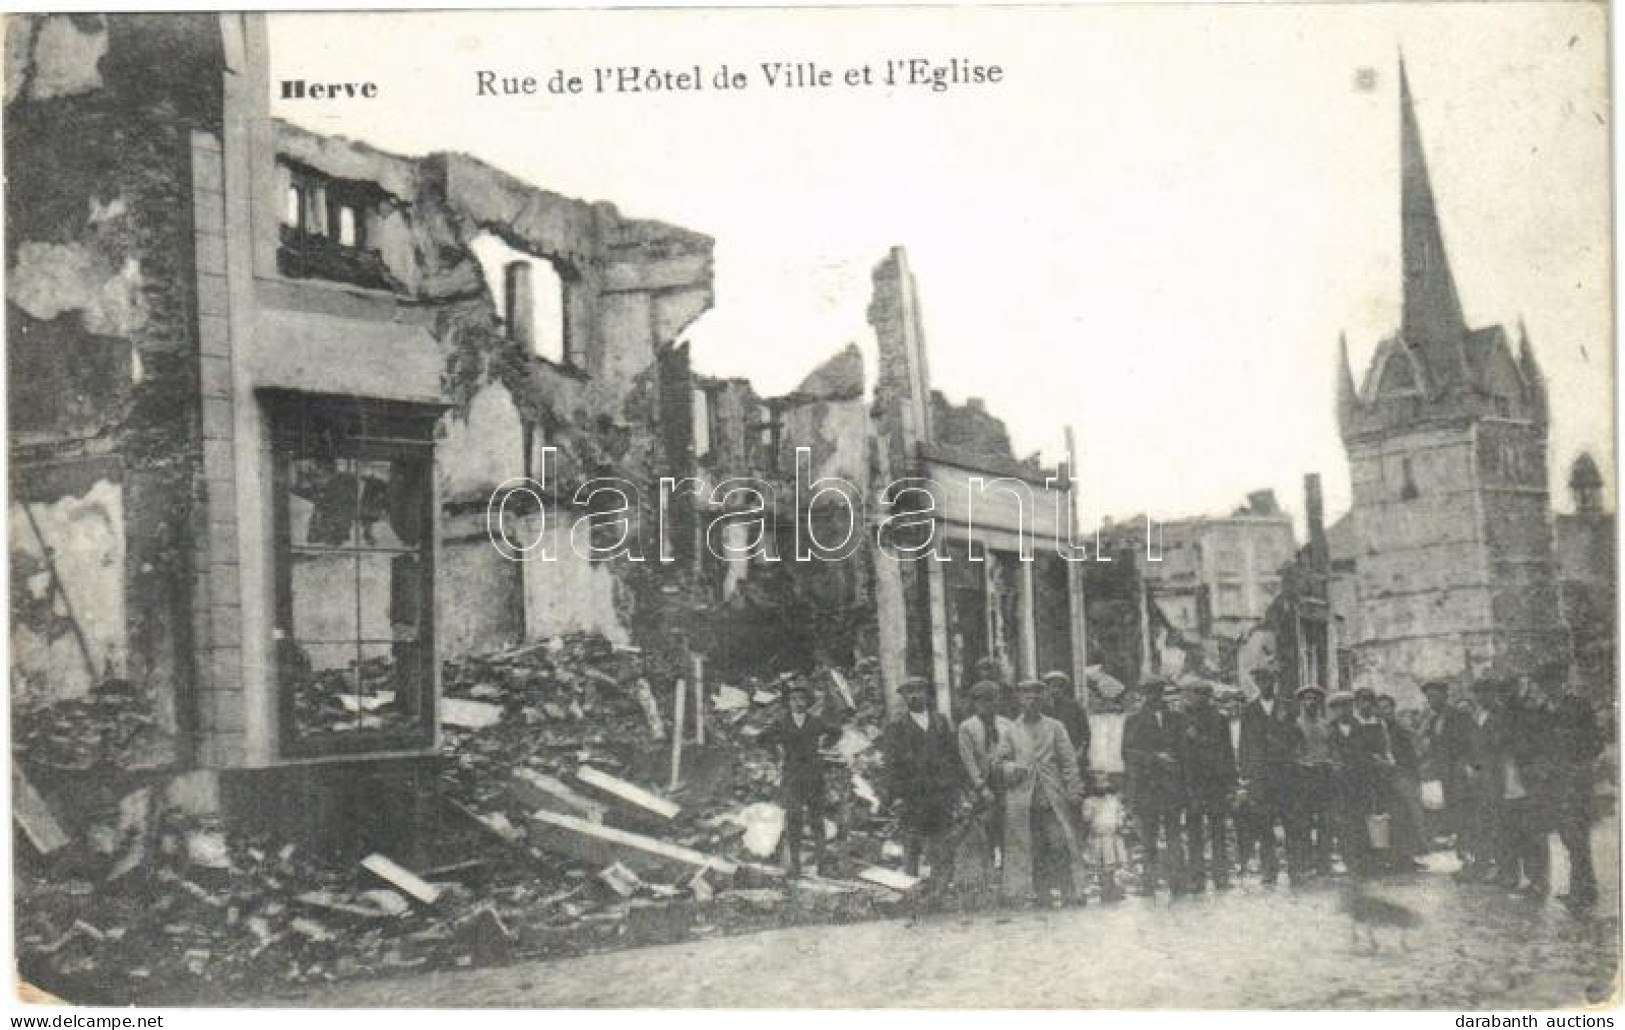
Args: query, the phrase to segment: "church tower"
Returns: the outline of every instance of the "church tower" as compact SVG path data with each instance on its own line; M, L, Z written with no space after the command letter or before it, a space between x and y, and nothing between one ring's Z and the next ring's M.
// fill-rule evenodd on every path
M1550 518L1547 393L1526 331L1520 323L1515 347L1503 326L1468 327L1450 265L1403 60L1399 68L1401 183L1402 311L1398 331L1379 343L1361 385L1356 388L1344 341L1339 360L1338 417L1351 475L1356 610L1345 614L1344 643L1353 649L1356 675L1367 670L1401 692L1430 678L1460 679L1489 671L1513 675L1567 656L1567 636L1561 621Z

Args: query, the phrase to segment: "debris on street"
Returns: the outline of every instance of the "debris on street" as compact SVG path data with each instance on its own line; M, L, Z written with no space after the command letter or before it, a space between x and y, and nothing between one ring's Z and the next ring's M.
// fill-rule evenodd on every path
M264 991L394 972L551 957L799 923L884 917L915 881L899 872L896 822L884 816L874 785L884 758L876 745L885 708L875 661L809 676L824 715L844 726L828 760L828 858L818 874L791 882L777 863L784 830L776 756L760 741L791 678L707 684L703 702L690 706L681 781L666 791L667 749L649 747L668 726L652 702L693 669L582 634L446 663L443 676L444 770L431 802L446 814L434 838L417 842L430 863L374 850L355 864L333 862L287 841L229 831L210 819L187 817L167 801L161 776L95 792L75 787L79 779L103 784L110 753L121 760L141 733L115 701L81 700L58 732L28 720L19 728L39 745L19 760L14 817L30 849L19 872L18 940L25 979L73 997L106 1002L229 999L243 984ZM704 712L705 743L698 742L694 712Z

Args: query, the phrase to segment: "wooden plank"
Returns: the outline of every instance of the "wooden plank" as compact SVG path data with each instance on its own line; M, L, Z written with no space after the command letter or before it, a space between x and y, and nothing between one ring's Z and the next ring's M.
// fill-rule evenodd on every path
M556 778L528 768L519 768L512 772L508 793L527 810L542 808L560 809L593 822L603 822L605 806L573 789Z
M859 879L899 891L907 891L918 885L919 879L902 872L882 867L868 867L857 874Z
M738 869L737 863L654 838L550 811L542 810L530 814L528 826L531 841L539 847L602 867L618 862L637 872L678 869L689 875L708 868L723 876L732 876Z
M674 709L670 777L669 790L675 790L680 782L681 757L684 733L686 687L683 679L677 679L674 689Z
M681 810L680 806L631 783L610 775L589 765L581 765L575 775L583 782L631 805L669 820L675 817ZM680 740L682 736L674 734L675 739Z
M433 905L440 897L440 889L428 883L381 854L375 853L361 861L362 867L387 882L392 886L425 905Z
M694 713L696 729L696 743L703 747L706 741L704 699L704 668L705 660L702 654L692 653L691 658L692 664Z
M13 817L35 850L42 856L49 856L69 844L71 840L45 801L37 792L25 775L19 772L13 776Z

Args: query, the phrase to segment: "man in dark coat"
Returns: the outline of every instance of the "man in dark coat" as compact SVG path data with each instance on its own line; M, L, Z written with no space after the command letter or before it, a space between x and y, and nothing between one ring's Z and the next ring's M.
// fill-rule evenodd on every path
M1184 740L1182 762L1187 802L1185 814L1189 860L1190 885L1197 890L1201 889L1205 872L1217 890L1230 887L1230 865L1227 847L1227 816L1236 781L1235 757L1227 719L1214 705L1212 687L1203 681L1190 687L1188 704L1184 713ZM1211 862L1206 859L1207 843L1211 841Z
M1372 846L1367 817L1377 812L1379 769L1377 752L1382 746L1382 738L1375 735L1355 715L1356 696L1347 690L1332 693L1328 703L1331 711L1330 738L1335 770L1334 804L1343 861L1349 873L1356 877L1376 873L1378 856Z
M1351 775L1350 785L1363 800L1366 816L1384 816L1388 827L1387 841L1379 847L1373 843L1374 860L1385 869L1421 868L1404 849L1407 845L1401 825L1401 801L1398 787L1399 765L1398 749L1388 721L1383 717L1375 691L1365 686L1355 690L1354 717L1357 743L1363 752L1357 768L1362 770L1358 776Z
M1499 823L1502 850L1498 859L1498 883L1508 889L1544 898L1549 891L1549 838L1552 810L1548 781L1552 765L1551 710L1538 683L1526 680L1510 686L1500 708L1502 769Z
M1062 671L1051 671L1043 677L1046 688L1046 695L1043 713L1062 723L1066 730L1074 748L1080 773L1087 778L1089 767L1089 755L1092 732L1087 713L1078 700L1069 676Z
M930 890L936 895L952 881L954 858L950 837L964 779L955 732L947 720L929 707L931 684L923 677L911 677L898 687L908 711L888 725L884 741L887 793L899 809L899 823L904 835L906 872L918 877L922 855L930 869Z
M1450 702L1450 684L1436 679L1423 684L1421 688L1427 704L1418 734L1419 776L1422 781L1437 781L1440 786L1443 808L1436 813L1428 834L1440 831L1453 835L1458 856L1465 857L1463 830L1466 789L1464 769L1469 716Z
M811 712L811 692L805 683L796 680L786 692L787 711L764 734L763 742L777 749L781 758L780 791L786 814L784 841L787 868L792 878L801 875L800 846L804 827L811 829L814 839L815 861L822 870L824 863L824 762L820 750L838 737L839 730Z
M1184 749L1182 718L1167 709L1165 693L1170 686L1160 679L1150 679L1141 684L1143 704L1125 720L1122 742L1127 794L1137 825L1144 856L1141 893L1154 894L1159 871L1172 893L1183 893L1187 888L1181 836L1181 826L1185 800L1185 781L1180 759ZM1159 838L1162 845L1159 862Z
M1570 876L1569 890L1563 899L1572 909L1588 908L1597 902L1597 885L1591 851L1591 829L1594 818L1595 762L1605 744L1594 709L1561 667L1544 671L1548 691L1562 691L1553 709L1549 742L1552 758L1549 782L1554 827L1569 858Z
M1425 868L1416 858L1429 852L1420 793L1419 758L1413 735L1398 717L1396 700L1390 695L1381 693L1376 699L1377 712L1385 727L1394 764L1390 770L1394 843L1393 864L1400 870L1418 871Z
M1507 750L1510 740L1503 704L1505 695L1510 693L1511 683L1490 676L1473 682L1463 766L1467 798L1464 827L1467 844L1467 863L1457 876L1464 881L1481 881L1501 878L1500 863L1509 857L1508 839L1503 818L1508 782ZM1514 794L1522 790L1521 783L1514 781ZM1518 876L1518 869L1512 869L1512 877Z
M1277 677L1274 667L1265 666L1254 670L1251 676L1260 693L1242 709L1240 729L1238 807L1245 809L1260 851L1261 881L1267 884L1278 882L1280 866L1275 829L1279 823L1285 834L1289 878L1296 883L1306 869L1301 829L1290 804L1299 734L1294 706L1276 695Z

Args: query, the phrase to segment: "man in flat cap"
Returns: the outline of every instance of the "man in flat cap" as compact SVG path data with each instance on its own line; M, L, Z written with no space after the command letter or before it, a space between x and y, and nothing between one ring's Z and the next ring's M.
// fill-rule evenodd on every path
M1303 835L1306 852L1312 859L1314 873L1327 876L1332 870L1333 839L1336 835L1334 804L1335 765L1331 742L1331 728L1324 710L1325 692L1321 687L1309 683L1297 690L1299 742L1294 761L1294 775L1291 799L1295 819Z
M976 661L974 673L977 682L992 682L999 688L999 697L996 714L1007 719L1014 719L1019 711L1019 703L1014 689L1007 676L1003 665L996 657L984 656Z
M1227 720L1214 705L1212 684L1199 680L1190 686L1183 721L1184 744L1181 764L1186 794L1185 824L1189 856L1189 885L1195 890L1201 890L1205 876L1211 879L1216 890L1230 887L1230 860L1227 847L1230 800L1236 784L1235 757ZM1205 853L1211 845L1211 862Z
M1391 694L1383 693L1376 697L1377 712L1387 731L1394 763L1390 770L1390 791L1393 803L1394 829L1394 867L1402 871L1420 871L1426 868L1418 859L1429 851L1420 792L1420 763L1415 737L1398 715L1397 702Z
M1552 826L1552 800L1549 788L1552 763L1551 708L1541 683L1524 675L1505 692L1500 707L1502 747L1501 760L1499 823L1501 850L1498 860L1498 882L1506 888L1542 898L1549 892L1549 856L1548 839Z
M1061 722L1066 729L1076 751L1077 761L1082 774L1087 775L1089 768L1089 754L1092 732L1086 711L1077 699L1075 690L1069 676L1064 672L1056 670L1047 673L1042 677L1047 690L1043 710L1045 714Z
M1572 910L1588 908L1597 902L1598 892L1591 851L1591 830L1595 815L1595 763L1605 744L1592 703L1586 698L1577 679L1562 664L1552 664L1538 673L1549 694L1558 695L1553 707L1551 737L1552 766L1550 783L1555 830L1569 858L1570 887L1563 899Z
M1274 666L1264 665L1252 670L1252 679L1259 692L1242 709L1238 760L1240 792L1252 822L1252 834L1259 846L1261 879L1266 884L1278 883L1280 867L1275 827L1281 825L1286 838L1288 876L1295 880L1305 871L1301 829L1290 807L1290 794L1299 737L1294 704L1277 696L1278 677Z
M1506 744L1501 706L1502 696L1508 685L1494 676L1485 676L1474 680L1467 709L1468 721L1462 768L1465 781L1465 802L1462 823L1466 863L1457 874L1458 879L1469 882L1480 882L1494 878L1497 861L1504 853L1499 817L1504 783L1503 755Z
M1366 818L1370 811L1370 785L1376 774L1370 750L1355 715L1355 693L1339 689L1327 699L1331 715L1329 722L1331 746L1335 764L1334 806L1337 835L1344 863L1351 875L1364 876L1374 870L1375 859Z
M1005 897L1047 903L1052 890L1058 891L1064 904L1081 903L1084 872L1083 840L1076 813L1084 795L1074 747L1063 724L1041 712L1046 688L1040 680L1024 680L1016 687L1020 713L1010 726L1012 765L1006 778L1003 889Z
M917 675L906 680L898 687L907 710L887 727L884 743L887 794L899 808L899 821L904 837L906 873L919 876L922 854L930 868L930 892L935 897L952 881L954 860L950 839L964 777L955 733L948 720L930 708L931 682Z
M1150 678L1140 684L1142 700L1139 708L1124 721L1122 752L1126 778L1126 792L1138 826L1144 864L1139 892L1153 895L1160 874L1173 894L1186 891L1182 826L1185 803L1185 783L1181 759L1185 746L1182 717L1168 709L1166 701L1171 685L1160 679Z
M783 847L786 854L786 866L792 879L801 873L800 850L803 828L810 829L814 838L815 860L821 871L824 867L825 843L824 823L825 801L824 763L820 750L839 736L839 729L811 712L812 696L807 684L799 678L791 683L785 694L786 710L763 736L763 743L778 750L781 759L780 792L786 818Z
M1002 692L996 681L984 680L974 684L971 690L972 713L958 727L958 748L967 786L981 810L976 829L966 837L966 852L959 872L972 874L985 887L992 887L997 854L1002 852L1004 823L1004 786L1000 771L1009 767L1013 759L1010 721L997 714Z

